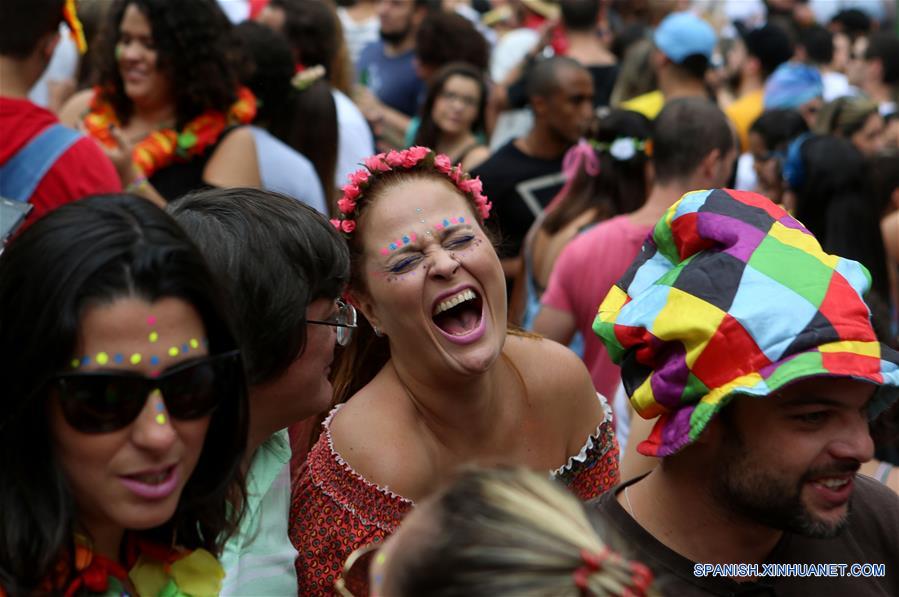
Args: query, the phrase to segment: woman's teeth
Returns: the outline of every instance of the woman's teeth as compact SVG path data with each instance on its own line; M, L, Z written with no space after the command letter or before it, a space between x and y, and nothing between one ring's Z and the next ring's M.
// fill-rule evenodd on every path
M456 306L464 302L477 298L477 296L472 289L467 289L439 303L435 309L433 315L435 316Z

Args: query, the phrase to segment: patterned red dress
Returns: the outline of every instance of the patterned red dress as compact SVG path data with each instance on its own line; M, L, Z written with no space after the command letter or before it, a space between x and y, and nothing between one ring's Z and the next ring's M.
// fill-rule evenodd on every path
M294 485L290 513L290 539L298 551L296 566L300 596L334 595L334 582L339 576L347 557L356 549L383 540L394 532L404 517L415 505L412 501L369 482L353 470L333 448L329 424L340 405L327 416L320 439L309 453L307 461ZM551 476L563 483L581 500L593 499L619 483L618 448L613 429L611 409L605 399L599 396L606 416L576 456L571 457L566 464L552 472ZM346 579L354 595L367 595L367 578Z

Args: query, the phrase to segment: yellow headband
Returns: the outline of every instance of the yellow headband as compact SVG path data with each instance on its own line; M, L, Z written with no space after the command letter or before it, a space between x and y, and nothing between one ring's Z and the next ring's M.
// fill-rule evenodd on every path
M87 50L87 43L85 38L82 24L77 15L75 0L65 0L63 11L63 18L70 31L71 37L75 41L78 51L83 55Z

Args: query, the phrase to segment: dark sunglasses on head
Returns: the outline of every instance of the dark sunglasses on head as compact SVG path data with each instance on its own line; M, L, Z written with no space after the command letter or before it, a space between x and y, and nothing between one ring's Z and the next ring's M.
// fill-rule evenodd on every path
M238 350L190 361L173 367L157 377L150 377L134 372L69 372L58 374L49 380L50 387L56 390L63 415L68 424L81 433L105 433L119 430L131 424L143 409L149 394L160 389L167 412L173 419L182 420L198 419L211 414L218 405L222 397L234 391L235 384L240 382L237 374L241 367Z

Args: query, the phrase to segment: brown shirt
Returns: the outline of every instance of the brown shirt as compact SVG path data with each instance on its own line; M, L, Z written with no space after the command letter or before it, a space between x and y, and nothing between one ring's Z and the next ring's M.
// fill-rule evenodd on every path
M805 597L811 595L818 597L899 597L899 497L879 483L863 475L858 475L847 528L839 536L831 539L814 539L786 532L766 559L765 564L846 564L844 576L776 576L760 577L754 582L739 582L724 576L698 576L694 574L696 564L665 546L639 525L615 499L615 495L634 480L587 503L598 517L597 524L609 532L616 533L624 544L627 555L649 566L656 575L659 590L666 596L688 597L709 595L741 597ZM884 575L878 578L852 577L850 571L852 564L883 564Z

